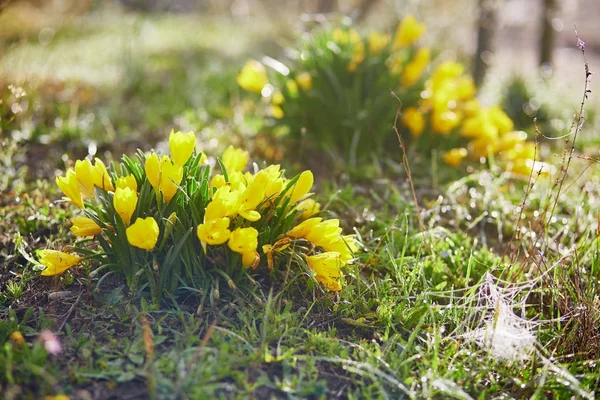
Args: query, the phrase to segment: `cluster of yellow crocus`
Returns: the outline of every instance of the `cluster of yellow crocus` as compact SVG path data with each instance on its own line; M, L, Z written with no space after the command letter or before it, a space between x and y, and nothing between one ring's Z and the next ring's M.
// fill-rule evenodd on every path
M130 245L141 249L152 250L158 241L159 233L158 223L152 216L138 217L132 225L131 220L137 209L138 197L138 182L132 174L120 176L110 173L102 161L96 157L94 164L88 158L75 161L74 168L67 170L66 176L56 178L57 184L68 200L81 209L87 209L83 199L91 202L95 199L95 187L105 190L112 198L112 203L116 214L126 228L126 236ZM171 132L169 142L172 158L165 156L161 159L153 152L146 160L145 169L147 179L154 188L158 196L167 202L172 199L182 178L183 171L182 167L192 154L195 148L196 141L194 133ZM40 253L40 263L48 267L42 272L43 276L59 274L79 262L82 258L66 253L45 250ZM86 216L77 216L72 219L71 231L75 236L84 237L100 235L104 229L110 229L111 222L107 221L102 226L95 220ZM137 215L144 214L142 209Z
M72 218L71 232L78 237L102 236L99 240L107 253L116 240L126 240L131 247L129 253L120 246L120 251L127 259L152 255L153 260L161 259L172 245L174 226L179 223L191 223L195 226L182 226L181 232L195 231L199 241L194 240L198 257L206 256L216 260L228 259L234 262L235 258L212 256L226 252L238 257L244 267L258 268L262 256L266 256L267 265L273 269L273 256L289 247L284 244L298 240L309 241L314 245L309 249L301 245L307 264L314 272L317 280L330 290L339 290L341 286L341 268L350 261L356 246L353 236L343 236L338 221L312 217L320 211L320 205L309 196L314 180L311 171L304 171L292 180L286 179L279 165L270 165L253 173L245 171L249 161L249 152L231 146L223 153L219 164L223 170L210 179L203 154L194 156L196 141L194 133L171 132L169 139L170 155L160 156L153 152L144 157L140 156L137 165L127 158L120 167L107 169L101 161L78 160L65 178L57 178L60 188L69 200L83 209L83 214ZM40 264L47 267L41 274L45 276L60 274L80 262L83 258L75 254L51 250L40 251ZM281 232L273 245L258 246L274 239L272 235L261 240L262 226L269 232L276 231ZM200 224L189 215L178 215L189 206L195 206L189 201L195 201L196 217L203 218ZM277 223L293 223L290 232L269 225L272 221L285 221ZM190 187L198 188L199 192L187 193ZM167 218L162 212L172 212ZM132 248L142 249L149 252L140 252Z

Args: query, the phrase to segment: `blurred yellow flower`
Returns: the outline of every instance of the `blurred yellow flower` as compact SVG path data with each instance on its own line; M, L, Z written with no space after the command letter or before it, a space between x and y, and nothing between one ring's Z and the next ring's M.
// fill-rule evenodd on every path
M289 95L293 98L297 96L298 92L298 84L295 80L291 79L288 79L286 82L286 88Z
M528 136L526 132L522 131L511 131L513 132L508 132L500 136L500 137L496 144L496 151L500 152L501 151L510 150L515 148L518 144L522 144L526 141Z
M38 254L40 258L39 262L46 267L41 273L42 276L52 276L60 274L78 263L83 259L78 255L52 250L40 250Z
M420 23L411 15L407 15L401 22L398 26L396 32L393 45L394 50L410 46L417 42L420 38L425 32L426 28L425 24Z
M195 148L196 144L196 138L193 132L189 132L185 134L178 132L171 131L169 138L169 145L171 153L172 158L174 163L179 166L183 166L191 156Z
M75 171L73 169L69 169L67 172L65 177L57 177L55 181L57 185L61 190L73 204L80 208L84 208L82 195Z
M238 171L243 171L247 164L249 159L249 154L247 151L234 147L230 145L223 154L222 159L223 164L226 169L228 174Z
M14 343L18 345L22 345L25 344L25 340L21 332L19 331L13 331L10 336L10 338Z
M244 254L256 251L258 244L258 232L255 228L250 227L246 228L238 228L232 231L228 243L228 247L233 251L242 254Z
M414 137L419 137L424 130L425 126L425 119L423 115L415 108L409 108L404 110L402 114L401 119L402 124L408 128Z
M231 232L228 228L230 223L230 219L226 217L209 220L197 227L197 236L201 242L211 245L219 245L225 243L229 239Z
M467 149L463 148L454 148L444 154L443 159L445 163L451 166L456 167L460 165L462 161L468 154Z
M306 257L306 261L310 269L315 272L315 277L323 286L332 291L337 291L341 290L341 286L340 279L342 275L340 267L341 268L342 264L340 258L340 254L336 252L326 252L320 254Z
M265 68L262 63L255 60L248 60L237 77L236 80L240 87L247 91L260 94L265 85L269 83Z
M442 112L436 111L433 112L431 118L431 126L433 131L437 133L444 134L448 134L455 128L459 125L460 119L459 115L453 111L447 110L440 111Z
M75 217L71 220L73 224L70 230L75 236L83 237L90 236L94 236L102 232L102 230L98 224L91 219L86 217Z
M402 85L406 87L412 86L419 82L423 74L429 63L431 55L431 52L429 48L420 48L415 54L414 58L408 63L402 73Z
M381 53L386 47L389 43L392 37L388 34L384 34L376 31L372 31L369 35L367 40L368 42L368 46L370 55L377 55Z
M272 117L276 119L282 119L285 115L283 110L280 106L276 105L271 105L269 108L269 112Z
M126 229L126 234L129 244L140 249L151 250L154 248L158 240L159 233L159 228L155 219L151 217L145 218L137 218L133 224Z
M302 90L307 91L311 90L312 88L312 79L311 75L307 72L303 72L296 77L296 81L298 85Z
M273 105L280 105L284 103L285 102L285 98L281 90L277 89L276 89L273 94L271 98L271 101Z
M122 188L129 188L136 193L137 189L137 182L134 176L130 174L125 176L119 177L116 180L116 187L117 189Z
M137 193L132 190L128 187L124 188L117 188L114 194L113 201L113 205L116 211L119 215L125 225L129 225L132 216L135 211L137 205L138 197Z

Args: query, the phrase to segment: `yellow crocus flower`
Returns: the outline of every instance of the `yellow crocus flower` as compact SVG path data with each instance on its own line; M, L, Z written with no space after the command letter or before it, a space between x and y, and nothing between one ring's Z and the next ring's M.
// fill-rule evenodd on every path
M326 252L336 252L340 254L339 258L342 265L349 263L353 258L353 253L357 251L358 247L355 241L355 235L348 235L344 236L339 236L334 240L321 246Z
M463 148L454 148L444 154L443 159L445 163L453 167L458 167L461 163L464 158L468 155L467 149Z
M306 220L302 222L292 229L287 232L287 236L294 238L304 238L310 231L314 227L319 224L323 219L319 217L314 217Z
M206 221L230 216L236 213L239 209L240 193L239 191L232 191L230 186L221 186L215 193L211 202L206 206L204 220Z
M61 190L73 204L80 208L84 208L82 195L75 171L73 169L69 169L67 172L65 177L57 177L55 181L57 185Z
M250 227L246 228L238 228L231 232L228 243L228 247L233 251L237 253L244 254L256 251L258 244L258 232L255 228Z
M160 159L156 153L153 153L145 159L145 168L146 176L149 182L154 189L158 192L160 183Z
M419 40L421 36L425 33L426 29L425 24L419 23L415 17L411 15L407 15L401 22L398 26L396 32L393 45L394 50L410 46Z
M129 188L136 193L137 189L137 182L134 176L130 174L130 175L125 176L121 177L118 177L116 181L116 187L117 189L122 188Z
M296 78L296 81L298 85L302 90L307 91L311 90L313 84L311 75L307 72L302 72L304 73L300 73Z
M102 230L100 226L95 223L92 219L85 217L75 217L71 220L73 224L70 230L75 236L83 237L90 236L94 236L102 232Z
M38 252L40 259L40 263L47 267L41 273L42 276L52 276L60 274L78 263L83 259L78 255L52 250L42 250Z
M189 132L185 134L178 132L171 131L169 138L169 145L173 161L176 165L183 166L191 156L195 148L196 144L196 138L193 132Z
M84 160L77 160L75 163L74 170L76 174L79 185L82 192L83 196L89 198L94 196L94 180L93 167L89 159L85 158Z
M166 202L169 202L178 190L178 186L183 178L183 168L179 165L173 163L169 157L165 155L160 160L155 153L153 153L145 159L145 171L148 180L157 193L162 193L163 197Z
M312 187L314 182L314 178L312 173L309 169L300 174L300 176L293 187L291 188L291 192L292 193L288 192L290 199L290 204L294 204L308 193Z
M316 225L306 234L305 239L311 242L320 247L324 247L336 241L339 237L342 232L342 228L339 227L339 219L328 219L330 220L325 220Z
M160 168L160 191L162 192L164 200L168 203L173 198L177 191L183 177L183 168L179 165L172 163L168 156L162 156Z
M158 240L159 233L160 233L158 225L155 219L151 217L145 218L137 218L133 224L126 229L126 234L129 244L135 247L146 250L152 250L155 246Z
M259 62L255 60L248 60L237 77L236 80L240 87L247 91L260 94L265 85L269 83L265 67Z
M332 291L337 291L341 290L341 286L340 279L342 275L341 270L342 263L340 259L340 254L336 252L326 252L320 254L306 257L306 261L310 269L315 272L315 277L323 286Z
M253 181L243 192L240 197L238 212L244 219L251 221L258 221L262 216L255 210L258 206L265 198L266 175L262 174L258 174Z
M114 194L113 201L113 205L116 211L119 215L125 225L129 225L132 216L135 211L137 204L138 198L137 193L132 190L128 187L124 188L117 188Z
M424 130L425 126L425 119L423 115L415 108L407 108L402 114L401 121L404 126L406 126L414 137L419 137Z
M222 159L221 159L226 169L228 174L238 171L243 171L247 164L249 159L249 153L241 149L237 149L230 145L223 154Z
M201 242L211 245L219 245L225 243L229 239L231 232L228 228L230 223L230 219L226 217L209 220L197 227L197 236Z
M99 158L95 158L95 163L92 170L94 185L98 187L107 191L114 191L115 189L107 169L104 163Z

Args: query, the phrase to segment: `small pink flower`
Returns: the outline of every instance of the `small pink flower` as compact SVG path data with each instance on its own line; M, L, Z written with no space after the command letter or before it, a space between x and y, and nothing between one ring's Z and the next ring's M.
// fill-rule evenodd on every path
M43 330L40 335L40 339L45 348L47 352L55 356L59 355L62 349L59 338L50 330Z

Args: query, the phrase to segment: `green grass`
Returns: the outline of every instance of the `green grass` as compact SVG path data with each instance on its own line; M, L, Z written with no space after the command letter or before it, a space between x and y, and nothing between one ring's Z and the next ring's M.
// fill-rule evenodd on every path
M378 160L363 177L334 177L324 168L317 172L318 197L328 216L340 218L345 232L356 231L363 245L355 263L346 270L346 285L339 294L325 293L305 275L287 276L285 272L259 275L249 291L229 290L208 294L201 300L183 297L159 307L128 294L122 282L90 275L89 263L56 278L42 279L31 261L37 248L60 247L73 241L65 223L72 215L59 199L52 175L69 160L88 151L91 139L97 141L99 151L129 152L139 145L148 148L155 145L151 132L163 134L173 125L196 129L208 148L212 139L252 144L243 134L256 134L256 120L241 116L231 78L249 47L220 52L218 24L199 27L205 35L189 36L197 26L189 17L171 16L164 20L145 15L124 28L120 19L110 26L113 35L125 35L136 26L159 26L161 34L125 64L118 45L107 59L128 75L123 88L115 88L109 73L104 83L78 80L64 87L36 85L26 97L41 106L8 119L12 95L3 95L0 160L0 391L8 398L41 398L46 395L67 394L74 398L174 398L440 398L591 398L599 392L600 332L600 245L597 228L600 194L597 163L575 157L560 197L554 180L540 177L529 191L527 182L490 170L463 175L418 155L409 154L420 215L416 208L404 168L393 160ZM527 335L536 338L526 360L506 360L498 356L498 347L486 345L485 326L499 327L508 320L529 328ZM105 40L101 24L112 19L101 18L85 27L67 26L57 32L54 52ZM46 50L33 40L10 50L12 56L41 60ZM63 351L57 356L48 354L38 336L46 328L59 335ZM25 127L34 135L24 140L6 134ZM96 73L100 62L94 53L84 64ZM549 160L560 169L562 148ZM24 345L9 336L16 330L24 334ZM63 57L67 72L75 59ZM82 29L90 41L84 42L76 29ZM10 61L3 56L0 65L8 68ZM96 115L91 123L83 123L89 114ZM500 349L511 349L506 338ZM54 125L56 117L68 122ZM527 348L527 337L519 342Z

